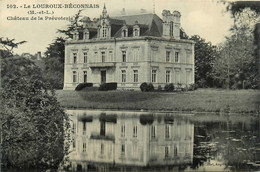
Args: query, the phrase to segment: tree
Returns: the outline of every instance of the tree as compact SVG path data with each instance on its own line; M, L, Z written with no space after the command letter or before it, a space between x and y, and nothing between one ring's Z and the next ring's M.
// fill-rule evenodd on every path
M58 33L62 33L66 35L68 37L66 38L71 38L73 37L73 33L72 32L76 29L82 28L83 26L82 22L86 20L90 20L89 19L88 17L82 18L82 16L80 15L82 11L83 10L79 10L75 15L73 18L74 19L70 21L72 22L67 26L67 29L63 30L62 29L58 29Z
M64 72L64 54L65 48L64 43L65 45L65 41L63 38L59 37L55 39L55 40L48 48L47 46L47 51L44 53L46 58L44 59L45 65L45 77L52 86L56 89L61 89L63 88Z
M57 89L61 89L63 88L64 76L64 64L65 52L64 54L65 48L65 41L66 41L64 37L58 37L54 40L55 41L48 46L50 47L47 47L47 51L44 53L46 58L45 59L45 69L44 74L45 72L45 77L52 86L53 88ZM89 18L84 18L82 19L80 15L82 10L80 10L75 14L74 18L71 22L67 27L67 29L63 30L58 30L58 33L66 34L65 35L66 38L72 38L73 34L72 32L76 29L81 28L83 27L81 22L86 20Z
M250 8L251 10L257 12L255 13L260 13L260 3L257 1L238 1L234 2L229 2L227 7L227 11L230 11L234 17L237 14L241 13L245 8Z
M12 52L13 48L16 48L20 45L26 43L26 41L22 41L15 43L15 41L14 43L15 39L7 39L9 38L3 39L3 37L1 37L0 40L1 45L6 51L7 52L13 53Z
M234 16L235 20L234 26L230 30L231 35L225 38L226 40L219 48L220 57L216 59L214 66L214 74L216 82L226 88L257 88L257 70L256 59L254 55L254 37L253 33L255 24L259 20L259 16L254 12L249 9L244 9L243 12L239 13Z
M26 169L30 168L45 169L50 168L57 169L67 152L69 144L68 140L69 136L68 132L69 126L69 119L67 115L61 107L56 98L54 90L51 89L50 86L43 76L40 68L35 65L32 61L19 56L15 56L5 50L1 50L1 63L1 79L2 83L0 91L1 97L1 101L0 121L2 125L1 135L2 145L1 143L3 160L5 167L21 169L20 168Z
M210 42L206 42L205 39L204 39L197 35L195 35L190 38L191 39L195 41L195 81L198 85L200 87L212 87L214 84L213 75L212 70L213 72L213 63L217 55L216 47L211 44Z

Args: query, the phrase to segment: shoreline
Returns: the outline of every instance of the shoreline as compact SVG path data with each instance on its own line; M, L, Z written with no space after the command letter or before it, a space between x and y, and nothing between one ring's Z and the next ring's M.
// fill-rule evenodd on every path
M150 113L148 112L157 113L172 113L176 114L177 113L182 114L195 115L208 114L225 115L249 115L247 114L254 116L259 116L260 118L260 112L257 111L253 112L229 112L211 111L184 111L186 110L180 111L163 110L159 110L139 109L134 110L132 109L111 109L113 108L107 109L100 109L79 107L62 107L66 110L77 110L102 111L116 111L135 112L139 112Z
M235 90L213 89L198 89L200 90L174 93L164 92L149 92L127 91L93 91L89 92L61 90L56 91L57 98L63 108L70 109L106 110L109 111L118 110L125 111L148 112L158 112L181 113L188 113L199 114L203 113L228 114L239 114L260 115L260 90Z

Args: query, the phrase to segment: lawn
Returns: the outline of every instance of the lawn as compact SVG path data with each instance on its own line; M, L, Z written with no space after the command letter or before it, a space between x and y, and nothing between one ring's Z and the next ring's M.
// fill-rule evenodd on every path
M77 91L71 91L57 90L57 97L62 106L66 108L76 108L99 109L107 109L130 110L147 110L170 111L181 111L212 112L225 112L225 111L245 113L253 112L253 113L257 112L259 115L260 107L260 91L256 90L234 90L212 89L199 89L195 91L171 93L167 92L151 92L129 91L109 91L105 92L95 91L87 92Z

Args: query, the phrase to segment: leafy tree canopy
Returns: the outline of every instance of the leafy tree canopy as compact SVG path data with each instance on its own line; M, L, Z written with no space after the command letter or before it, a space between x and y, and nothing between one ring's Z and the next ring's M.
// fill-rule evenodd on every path
M215 60L214 69L214 75L217 82L220 85L227 88L257 88L257 65L255 56L254 37L254 33L253 35L255 25L259 20L259 15L255 12L249 9L250 8L246 8L241 12L233 17L235 21L234 24L230 30L230 36L226 37L226 41L221 45L219 47L219 51L220 55L218 59Z
M212 42L206 42L205 39L204 39L197 35L193 35L195 36L191 36L190 40L191 39L195 41L195 81L198 85L200 87L212 87L213 85L213 75L212 77L213 62L217 55L216 46L214 46L210 43Z
M52 86L53 88L57 89L61 89L63 88L64 76L64 68L65 48L65 38L61 37L57 37L54 41L54 42L50 44L47 48L47 51L44 53L46 58L45 59L45 68L44 73L45 71L45 77ZM72 38L74 30L82 27L82 21L88 20L88 18L82 18L81 14L82 10L80 10L76 13L71 22L67 27L67 28L63 30L59 29L58 32L59 33L65 34L66 39L67 38Z
M251 10L257 12L255 13L260 13L260 2L258 1L236 1L234 2L229 2L227 7L227 11L230 11L232 14L234 16L239 13L240 13L246 8L250 8Z
M68 136L69 120L67 115L57 101L54 90L51 89L50 86L43 76L40 68L35 65L31 60L18 56L14 56L6 50L0 50L2 56L1 57L1 87L0 91L1 101L0 121L2 129L1 131L2 137L2 152L4 166L10 168L22 169L34 168L45 169L50 168L57 169L62 161L64 156L68 150Z

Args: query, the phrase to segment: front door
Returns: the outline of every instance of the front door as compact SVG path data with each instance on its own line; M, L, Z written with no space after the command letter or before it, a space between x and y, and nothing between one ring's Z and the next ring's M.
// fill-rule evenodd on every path
M101 71L101 84L106 83L106 71Z

